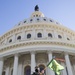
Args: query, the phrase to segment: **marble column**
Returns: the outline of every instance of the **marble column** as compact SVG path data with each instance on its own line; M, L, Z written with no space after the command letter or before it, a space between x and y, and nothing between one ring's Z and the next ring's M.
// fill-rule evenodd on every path
M75 64L73 64L74 73L75 75Z
M21 62L18 67L18 75L22 75L22 73L23 67Z
M9 75L9 67L7 67L6 70L6 74L4 75Z
M35 52L31 52L31 75L35 70L35 63L36 65L35 60Z
M4 59L0 58L0 75L2 75L3 67L3 60Z
M61 64L64 68L65 69L61 71L62 75L67 75L65 63L63 62L61 62Z
M73 75L75 74L74 65L72 63L72 69Z
M49 50L48 52L48 57L49 63L52 59L52 54ZM48 75L55 75L55 73L50 69L48 69Z
M18 54L15 54L14 58L14 62L13 71L13 75L19 75L17 74L18 70Z
M68 73L69 75L73 75L72 69L69 57L70 56L66 53L65 55L65 59L67 67Z

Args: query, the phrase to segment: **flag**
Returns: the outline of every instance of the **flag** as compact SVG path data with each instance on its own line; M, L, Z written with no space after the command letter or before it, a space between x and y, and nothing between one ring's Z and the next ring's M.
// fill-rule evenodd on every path
M64 67L59 64L55 59L52 59L47 66L48 67L52 70L58 75L60 75L60 71L64 69Z
M60 58L55 58L55 60L63 62L65 62L65 60Z

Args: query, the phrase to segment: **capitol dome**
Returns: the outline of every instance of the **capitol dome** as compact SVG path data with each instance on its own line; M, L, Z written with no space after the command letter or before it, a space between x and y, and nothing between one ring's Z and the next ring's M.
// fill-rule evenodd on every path
M32 74L35 70L35 66L39 66L41 71L42 70L45 68L46 68L45 73L45 75L57 75L54 72L47 67L48 62L55 56L55 57L63 60L65 61L60 61L58 60L59 63L64 66L64 70L62 72L61 70L61 75L75 75L75 32L69 29L58 22L50 18L45 17L43 13L39 11L39 7L36 7L36 5L33 13L32 13L28 19L24 19L24 20L20 22L16 25L10 30L1 36L0 37L0 75L28 75Z

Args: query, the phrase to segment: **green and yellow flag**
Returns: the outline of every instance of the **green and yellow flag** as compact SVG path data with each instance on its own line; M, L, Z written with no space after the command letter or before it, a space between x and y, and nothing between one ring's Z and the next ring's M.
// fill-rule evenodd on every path
M58 75L60 75L60 71L64 69L64 67L59 64L55 59L52 59L47 66L52 70Z

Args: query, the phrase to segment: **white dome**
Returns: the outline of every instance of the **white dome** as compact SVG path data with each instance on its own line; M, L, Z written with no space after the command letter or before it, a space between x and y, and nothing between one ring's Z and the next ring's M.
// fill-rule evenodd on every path
M52 58L53 57L59 58L65 60L65 62L59 61L65 68L62 72L62 75L67 75L67 72L70 75L74 75L75 73L75 55L75 32L63 26L59 23L56 21L52 19L50 19L46 17L39 11L38 6L32 14L31 14L30 18L24 20L17 24L14 28L7 32L3 35L0 38L0 75L2 75L2 71L3 73L3 75L7 74L5 75L12 75L12 71L13 73L13 75L31 75L35 70L35 66L38 65L41 69L43 68L44 70L47 64ZM47 69L45 72L45 75L55 75ZM71 73L73 72L74 74Z
M37 23L48 23L59 24L60 26L60 23L50 18L45 17L43 13L39 11L35 11L31 14L30 18L26 19L25 19L17 24L16 26L15 24L15 27L23 25L31 24L34 23L34 24Z

